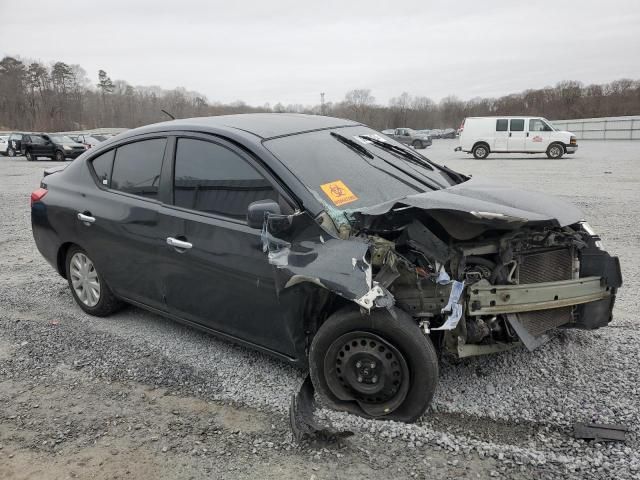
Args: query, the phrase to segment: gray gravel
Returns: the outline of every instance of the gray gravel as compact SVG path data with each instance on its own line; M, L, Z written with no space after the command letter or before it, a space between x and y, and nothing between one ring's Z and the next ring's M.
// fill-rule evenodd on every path
M89 317L74 305L65 283L39 255L32 241L29 222L28 193L38 186L42 168L55 164L0 157L0 398L14 406L31 405L25 418L36 425L29 430L37 438L50 420L41 418L43 408L32 408L40 396L33 392L44 389L52 395L69 387L69 371L83 379L74 386L83 401L91 405L99 422L110 413L99 402L100 396L116 396L122 390L130 409L147 419L144 448L151 448L150 455L182 455L198 448L184 431L189 423L205 422L192 409L180 430L162 437L173 410L161 409L152 416L133 398L138 391L165 391L182 400L174 405L191 405L195 400L274 426L257 434L242 423L238 428L247 440L239 441L228 432L234 428L221 426L221 439L233 446L232 460L223 462L188 454L189 476L204 478L211 472L223 472L239 478L279 471L284 478L330 478L346 476L444 478L451 476L514 478L566 478L640 478L639 418L640 414L638 304L636 294L640 280L640 211L638 192L640 188L640 142L583 142L577 154L555 162L533 156L491 156L483 162L453 151L456 141L436 140L426 155L463 172L565 197L582 208L593 227L601 234L608 250L620 256L625 283L618 298L612 326L595 332L563 331L537 352L530 353L523 349L441 365L441 382L430 413L415 425L371 421L327 410L319 412L338 426L357 432L342 449L334 450L312 445L300 448L292 444L285 424L290 395L301 384L304 373L257 353L241 348L132 307L106 320ZM628 424L631 430L626 443L599 444L573 440L570 427L578 420ZM13 445L12 454L34 463L34 455L47 455L26 440L18 441L16 418L0 413L0 444ZM60 453L70 457L87 448L85 425ZM142 441L134 434L114 435L110 443ZM147 438L156 435L174 443L153 449ZM263 470L240 468L250 459ZM257 459L252 451L263 452L266 444L270 454ZM188 471L171 470L178 477ZM272 459L279 467L267 468ZM213 441L211 451L222 447Z

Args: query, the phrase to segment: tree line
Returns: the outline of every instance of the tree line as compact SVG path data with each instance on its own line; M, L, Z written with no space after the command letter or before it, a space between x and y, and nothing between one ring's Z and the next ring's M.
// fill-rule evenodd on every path
M251 106L241 101L228 104L209 101L204 95L180 87L169 91L158 87L133 86L122 80L112 80L106 71L100 70L93 82L81 66L58 62L47 65L34 61L24 61L18 58L7 56L0 61L0 129L10 129L34 131L59 131L114 127L134 127L167 119L163 109L177 118L256 112L287 112L329 115L359 121L378 129L399 127L424 128L436 128L457 127L465 117L493 115L539 115L551 119L564 119L630 115L640 114L640 80L620 79L607 84L585 85L578 81L563 81L552 87L533 89L496 98L476 98L464 101L454 96L447 97L438 102L424 96L414 96L404 92L384 105L378 103L369 88L350 90L342 100L315 105L283 104Z

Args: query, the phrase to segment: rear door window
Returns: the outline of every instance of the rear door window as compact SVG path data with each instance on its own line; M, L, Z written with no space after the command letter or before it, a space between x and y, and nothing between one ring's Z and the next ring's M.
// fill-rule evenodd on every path
M510 131L514 132L515 131L524 131L524 123L525 123L524 119L511 119L510 122Z
M228 148L218 144L200 140L185 138L180 138L177 143L174 178L174 204L179 207L245 220L249 204L257 200L272 199L278 202L278 195L268 180L241 157Z
M506 119L498 119L496 122L496 131L502 132L503 131L507 131L508 129L508 120Z
M91 163L93 169L101 185L110 186L111 176L112 171L113 167L113 162L115 155L115 150L111 150L107 152L100 155L92 160Z
M148 198L157 199L159 188L161 170L167 139L160 138L140 141L122 146L116 149L110 188Z

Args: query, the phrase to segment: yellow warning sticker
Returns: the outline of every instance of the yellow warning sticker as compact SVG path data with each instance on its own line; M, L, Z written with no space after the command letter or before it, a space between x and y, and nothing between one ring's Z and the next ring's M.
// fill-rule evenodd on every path
M356 201L358 198L340 179L332 182L324 184L320 186L323 191L336 206L339 206Z

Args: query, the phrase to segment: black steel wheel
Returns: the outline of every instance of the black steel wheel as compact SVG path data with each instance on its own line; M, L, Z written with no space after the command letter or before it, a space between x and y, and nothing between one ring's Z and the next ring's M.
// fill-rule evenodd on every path
M403 311L396 309L393 316L386 310L376 310L367 315L362 315L358 309L348 309L335 313L321 326L313 340L309 357L310 374L315 388L330 407L368 417L388 419L407 422L415 421L426 411L435 390L438 374L437 356L431 341L422 333L414 320Z
M366 331L354 331L337 338L328 349L324 362L324 373L328 385L334 395L344 401L356 401L365 413L372 416L379 416L394 410L406 399L410 375L406 361L403 355L397 348L380 336Z

